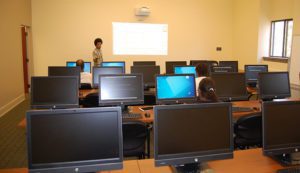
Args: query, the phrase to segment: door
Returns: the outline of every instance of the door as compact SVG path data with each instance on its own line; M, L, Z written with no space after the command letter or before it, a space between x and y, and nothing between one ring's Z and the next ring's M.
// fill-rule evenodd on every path
M22 44L22 52L23 66L23 70L24 86L24 90L25 94L29 93L29 86L30 88L29 81L28 68L28 64L29 60L27 54L27 37L26 26L22 26L21 28Z

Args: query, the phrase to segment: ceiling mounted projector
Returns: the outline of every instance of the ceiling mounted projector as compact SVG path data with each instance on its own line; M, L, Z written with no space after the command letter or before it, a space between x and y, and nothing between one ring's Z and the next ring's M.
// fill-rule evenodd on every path
M135 13L136 16L149 16L150 14L150 9L147 7L139 7L141 8L136 8Z

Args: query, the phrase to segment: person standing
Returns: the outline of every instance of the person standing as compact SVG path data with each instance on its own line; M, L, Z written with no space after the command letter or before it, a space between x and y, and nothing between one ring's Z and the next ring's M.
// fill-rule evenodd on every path
M95 48L92 54L93 58L94 66L100 66L103 61L102 52L101 48L103 43L102 39L100 38L96 38L94 41Z

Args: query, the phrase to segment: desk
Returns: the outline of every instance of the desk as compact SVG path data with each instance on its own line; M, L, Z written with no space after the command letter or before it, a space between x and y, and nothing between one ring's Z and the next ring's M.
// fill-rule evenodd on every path
M249 107L253 108L254 107L258 109L248 112L235 112L231 115L233 115L233 119L237 119L243 116L250 115L248 114L259 112L261 111L261 105L259 101L258 100L255 100L251 101L242 101L232 102L233 106L244 107ZM154 113L153 109L151 110L143 111L138 108L143 107L147 107L145 106L130 106L129 109L134 113L140 113L142 114L142 118L136 119L131 119L134 120L141 121L147 123L152 123L154 120ZM26 128L26 119L24 118L18 125L18 127ZM145 117L146 112L150 114L150 117Z
M137 160L128 160L123 162L123 169L121 170L110 171L106 171L98 172L99 173L140 173L140 172ZM26 168L17 168L13 169L3 169L1 170L0 168L0 173L28 173L28 169Z
M234 159L223 160L217 161L207 162L208 168L215 170L214 171L214 173L269 173L273 173L277 171L275 170L282 168L282 166L278 163L267 157L263 156L262 151L261 149L250 149L252 150L247 150L235 151L234 154ZM145 160L138 160L138 164L142 173L171 173L171 168L167 166L161 167L155 167L154 164L154 160L152 159L149 159Z

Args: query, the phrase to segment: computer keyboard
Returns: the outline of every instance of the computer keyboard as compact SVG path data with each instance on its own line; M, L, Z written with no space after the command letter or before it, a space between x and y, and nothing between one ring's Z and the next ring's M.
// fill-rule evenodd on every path
M138 113L130 113L126 112L124 113L123 111L122 116L122 118L125 119L135 119L142 118L142 114Z
M300 167L290 167L292 168L281 169L277 170L277 173L300 173Z
M232 108L232 112L249 112L253 111L253 108L249 107L241 107L233 106Z

